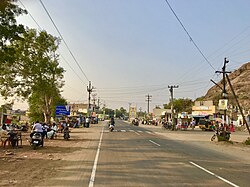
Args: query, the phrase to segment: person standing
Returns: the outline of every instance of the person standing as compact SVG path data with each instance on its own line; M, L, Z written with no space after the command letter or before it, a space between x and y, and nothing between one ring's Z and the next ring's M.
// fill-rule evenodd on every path
M85 129L86 125L86 119L87 118L83 117L83 126Z
M88 116L86 119L86 128L89 128L90 120L90 118Z
M191 127L193 131L194 130L196 123L197 122L193 119L191 123Z
M46 140L48 138L47 134L49 126L48 127L46 123L44 123L43 126L43 137L46 137Z

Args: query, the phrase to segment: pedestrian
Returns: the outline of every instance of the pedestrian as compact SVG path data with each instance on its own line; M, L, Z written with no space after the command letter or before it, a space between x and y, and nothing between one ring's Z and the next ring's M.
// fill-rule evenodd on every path
M235 132L235 128L234 127L233 122L231 122L230 127L230 132Z
M48 138L47 133L49 126L48 127L46 123L43 123L43 137L46 137L46 140Z
M90 121L90 117L87 117L86 120L86 128L89 128Z
M193 131L194 130L196 123L197 122L193 119L191 123L191 127Z

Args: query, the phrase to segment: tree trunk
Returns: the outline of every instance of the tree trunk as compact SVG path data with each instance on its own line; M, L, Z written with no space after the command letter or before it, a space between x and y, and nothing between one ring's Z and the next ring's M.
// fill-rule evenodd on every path
M45 94L44 102L45 100L44 114L44 118L46 123L50 123L51 115L51 109L52 97L50 97L48 98Z

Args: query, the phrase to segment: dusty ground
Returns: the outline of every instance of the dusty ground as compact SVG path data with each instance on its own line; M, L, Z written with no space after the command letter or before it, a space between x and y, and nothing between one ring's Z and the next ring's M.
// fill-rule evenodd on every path
M78 129L71 129L71 137L69 141L63 140L63 135L59 133L56 139L50 140L45 140L44 147L40 147L36 150L32 150L31 146L27 140L29 136L29 133L22 133L23 145L19 148L14 149L7 146L5 150L0 146L0 186L28 186L26 187L35 186L41 186L45 185L48 180L45 179L58 176L58 169L62 166L68 165L70 163L65 162L65 159L73 159L78 156L72 153L76 152L84 148L87 148L90 141L90 136L93 137L95 136L91 135L93 128L86 129L80 128Z

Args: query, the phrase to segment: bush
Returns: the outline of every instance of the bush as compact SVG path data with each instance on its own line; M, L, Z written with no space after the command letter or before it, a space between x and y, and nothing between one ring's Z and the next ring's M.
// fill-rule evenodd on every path
M246 145L250 145L250 138L247 138L247 140L245 142Z
M218 141L228 141L228 139L226 137L218 135L218 137L217 135Z

